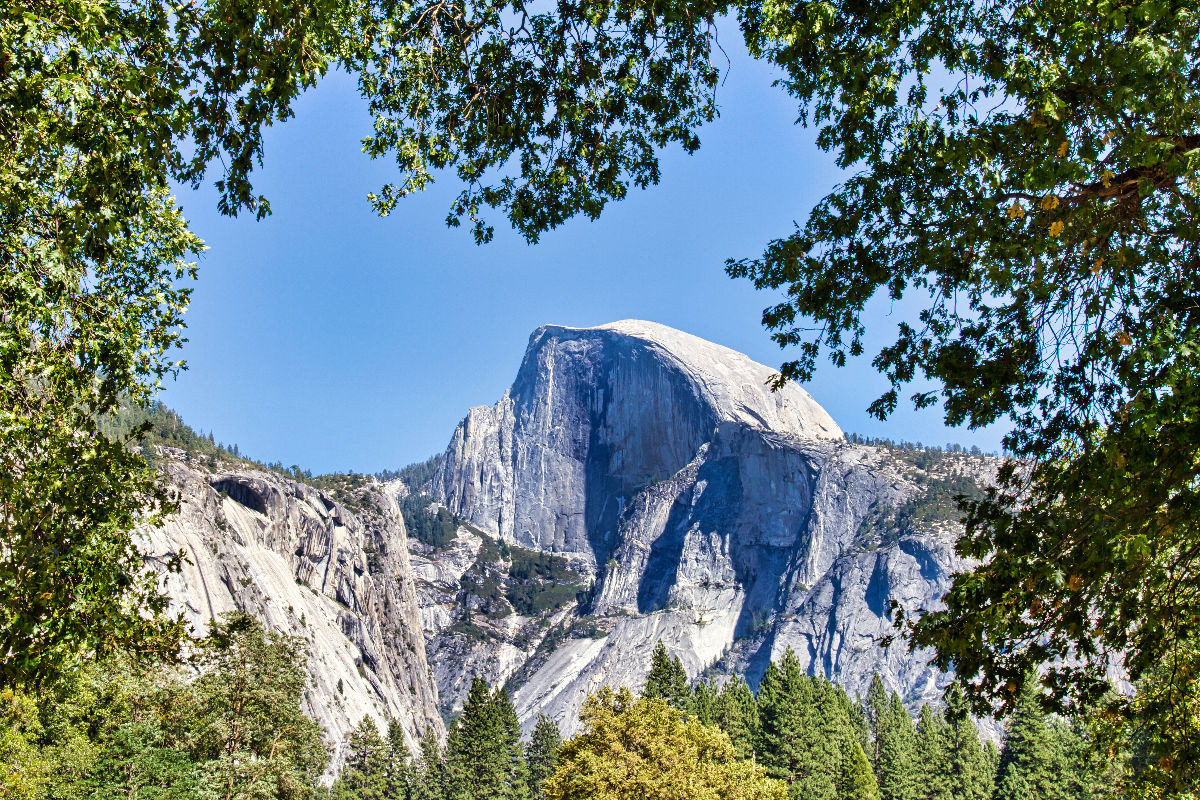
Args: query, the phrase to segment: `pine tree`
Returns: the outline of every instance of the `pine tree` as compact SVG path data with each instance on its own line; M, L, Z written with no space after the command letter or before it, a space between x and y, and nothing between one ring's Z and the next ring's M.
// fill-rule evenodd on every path
M751 758L754 753L759 723L757 702L753 693L743 677L736 676L725 683L714 704L714 724L729 735L740 758Z
M529 796L535 800L542 800L544 783L555 771L559 755L563 742L559 727L547 716L543 714L539 716L532 732L527 757L529 788Z
M837 779L837 793L839 800L876 800L878 796L877 782L861 743L859 711L850 701L844 690L822 677L818 680L827 692L832 694L831 712L834 724L830 733L831 741L835 741L840 763Z
M876 674L869 692L865 709L872 736L873 754L872 762L882 800L918 800L920 793L919 780L915 760L915 732L912 722L898 694L894 693L889 699L881 681Z
M673 658L669 655L663 642L659 640L652 655L651 666L642 693L642 697L653 699L662 699L677 710L687 710L691 693L686 673L678 656Z
M767 769L769 775L787 782L789 798L811 800L835 800L840 773L840 755L836 739L830 742L828 731L823 730L825 699L804 672L794 652L789 647L778 664L770 664L763 676L758 696L759 718L759 733L755 751L759 760Z
M915 752L916 771L919 776L919 796L924 800L954 800L950 787L950 781L948 773L948 744L949 732L948 727L942 715L934 711L927 703L922 706L916 729Z
M521 738L521 727L515 708L506 689L502 687L493 692L492 701L493 711L499 722L498 737L495 743L497 762L502 770L504 785L504 793L499 796L507 800L530 800L529 776L524 747Z
M387 737L388 754L387 787L386 795L391 800L404 800L408 798L413 780L413 767L410 763L410 755L403 727L397 719L389 719Z
M986 781L986 785L991 788L988 797L995 797L995 788L998 780L999 766L1001 757L999 749L995 742L989 740L984 743L984 768Z
M388 748L382 737L374 720L370 716L365 716L347 738L348 752L343 768L331 791L334 800L387 800L387 776L389 756Z
M716 725L716 703L719 690L708 681L700 680L693 689L688 701L687 710L689 714L705 725Z
M1037 692L1037 678L1031 676L1025 680L1012 715L1008 721L998 770L995 800L1063 800L1065 796L1065 761L1061 747L1049 725Z
M857 738L846 738L842 740L841 769L837 790L839 800L876 800L879 796L878 784L865 753Z
M507 692L502 689L492 692L484 679L477 676L473 680L461 714L451 727L446 748L446 765L450 800L524 800L528 785L517 717Z
M873 769L878 773L881 743L879 736L880 722L890 710L889 699L883 683L878 673L873 675L866 700L862 705L862 714L867 734L869 746L865 748Z
M420 740L419 755L415 770L411 800L449 800L450 796L447 771L441 748L432 730L428 730Z
M494 745L499 733L499 721L496 715L489 686L483 678L476 676L472 681L461 713L451 724L448 734L445 756L448 796L449 800L478 800L482 798L499 798L504 788L501 767L494 752Z
M1072 800L1106 800L1111 797L1113 787L1126 781L1126 765L1123 760L1105 752L1105 748L1097 747L1088 725L1077 717L1068 724L1064 722L1058 723L1059 728L1056 732L1064 752L1067 769L1065 778L1066 796ZM1135 797L1136 791L1127 786L1126 793ZM1162 794L1170 797L1169 791Z
M987 764L985 751L981 744L978 730L969 715L969 705L960 686L954 682L947 692L945 714L946 724L945 764L944 771L949 792L955 800L986 800L991 797L993 789L993 777Z
M856 700L853 706L851 718L855 728L860 744L870 764L874 751L871 735L871 728L868 722L867 715L866 703L860 696L856 695Z

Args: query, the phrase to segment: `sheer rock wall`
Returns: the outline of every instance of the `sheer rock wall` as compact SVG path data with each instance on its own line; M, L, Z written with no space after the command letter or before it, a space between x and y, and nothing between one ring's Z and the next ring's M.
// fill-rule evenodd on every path
M957 472L985 481L993 468L984 458L948 458L936 466L919 466L882 448L849 445L830 416L799 386L769 391L771 369L733 351L653 323L626 321L585 330L548 325L534 332L514 385L494 407L473 408L458 426L429 489L437 500L483 532L525 546L562 553L585 564L596 584L590 600L569 619L541 622L562 628L552 647L530 648L523 662L509 651L502 666L493 656L502 637L508 645L522 638L516 633L446 645L453 629L427 630L439 675L455 675L490 664L489 678L508 683L525 724L546 712L570 732L584 696L606 684L640 687L658 639L680 656L690 676L742 672L755 683L768 662L791 647L809 668L864 694L874 671L912 703L935 700L949 678L929 668L927 654L880 646L879 639L895 633L889 614L892 601L911 611L936 603L959 564L953 552L953 523L915 523L898 530L886 512L921 494L929 479Z
M365 714L374 717L384 732L389 719L399 720L412 747L426 730L445 732L437 705L437 691L427 659L419 609L410 567L405 527L394 497L373 481L342 503L314 488L270 472L250 470L225 471L185 457L181 450L163 452L168 477L180 493L180 511L159 528L144 532L147 557L162 564L167 554L182 551L186 559L182 572L165 575L174 610L181 611L197 633L204 633L210 620L232 610L248 611L276 631L302 637L307 644L309 681L304 700L306 711L322 725L334 749L334 765L341 763L343 739Z

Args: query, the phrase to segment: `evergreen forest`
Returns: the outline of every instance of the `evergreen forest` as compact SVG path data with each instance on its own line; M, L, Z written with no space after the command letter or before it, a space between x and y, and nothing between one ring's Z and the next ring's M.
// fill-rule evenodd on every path
M214 626L183 666L166 669L117 658L81 673L46 702L7 689L0 701L0 797L28 800L80 800L84 798L334 798L340 800L666 800L673 798L811 800L1091 800L1106 797L1135 753L1105 756L1094 747L1088 721L1047 716L1035 692L1024 692L999 745L979 733L960 687L951 684L939 709L924 704L915 717L876 675L866 698L853 698L826 677L808 675L791 649L768 666L755 693L743 678L690 682L679 660L658 643L640 696L605 688L584 704L579 735L564 742L558 726L543 714L525 737L508 691L476 677L444 743L430 731L414 744L395 720L381 728L365 716L347 739L343 762L331 780L331 753L319 727L301 711L305 654L303 640L265 631L251 616L235 613Z

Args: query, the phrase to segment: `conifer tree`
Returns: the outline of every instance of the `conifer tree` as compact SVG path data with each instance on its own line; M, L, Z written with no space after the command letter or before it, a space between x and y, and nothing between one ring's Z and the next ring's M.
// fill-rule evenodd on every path
M919 777L918 796L924 800L953 800L948 772L948 744L949 732L943 716L926 703L922 706L916 729L915 760L916 771Z
M991 797L995 795L995 789L998 779L1000 761L1001 757L999 748L994 741L989 740L984 743L984 764L986 783L991 789L988 796Z
M388 800L387 776L389 756L388 747L382 737L374 720L369 716L365 716L347 738L348 751L345 763L340 774L331 791L334 800Z
M862 704L862 714L869 744L866 748L869 759L878 776L881 744L879 733L881 721L890 710L889 699L884 685L878 673L874 673L867 697Z
M502 689L492 692L483 678L476 676L473 680L461 714L452 725L448 738L445 758L450 800L523 800L528 790L519 725L515 711L506 691Z
M651 667L646 679L642 693L642 697L650 699L663 699L675 709L687 711L691 693L686 673L678 656L673 658L669 655L663 642L659 639L651 659Z
M789 798L811 800L835 800L840 776L840 756L836 740L831 742L823 720L826 703L817 688L804 672L794 652L789 647L778 664L769 664L760 684L758 699L760 725L758 742L755 748L758 759L767 769L768 775L787 782Z
M410 755L403 728L398 719L389 719L387 734L388 757L387 780L387 797L391 800L404 800L408 797L413 776L413 767L410 763Z
M490 688L483 678L474 676L461 713L451 724L448 734L445 755L448 800L475 800L481 797L496 798L501 795L503 784L500 765L495 757L494 744L499 732L499 722L494 713Z
M755 744L758 734L759 720L757 702L753 693L742 676L736 676L724 684L715 702L715 724L730 736L739 758L751 758L755 751Z
M871 735L871 728L867 719L866 701L860 696L856 695L856 699L852 708L851 718L858 736L860 744L870 764L874 750Z
M945 715L946 722L945 769L946 783L954 800L986 800L992 796L994 777L987 763L985 750L981 745L978 730L969 715L969 704L960 686L954 682L947 692Z
M889 699L879 677L875 676L866 703L867 718L872 732L873 765L882 800L916 800L919 796L919 776L916 771L915 754L915 732L912 722L898 694L894 693Z
M838 800L877 800L879 793L877 782L865 753L857 738L844 738L841 744L841 768L837 788Z
M450 796L447 771L441 748L432 730L427 730L420 741L419 750L419 757L416 765L411 800L449 800Z
M857 709L850 701L844 690L823 677L816 679L825 693L831 695L831 701L828 705L830 721L827 728L829 740L836 749L838 758L837 793L839 800L876 800L878 793L877 782L861 743Z
M1030 676L1024 682L1006 729L998 771L995 796L996 800L1060 800L1065 797L1063 752L1048 722L1036 690L1037 680Z
M687 710L689 714L705 725L716 725L716 702L719 691L714 685L707 681L701 679L693 689L688 702Z
M493 711L498 721L498 735L495 743L496 759L503 777L504 793L498 797L507 800L529 800L529 776L524 747L521 738L521 727L515 708L506 689L501 687L493 691L492 700Z
M1086 722L1077 718L1068 723L1062 721L1058 732L1067 763L1066 780L1066 796L1072 800L1108 800L1113 795L1113 787L1124 784L1124 793L1130 797L1151 796L1140 783L1136 765L1133 770L1135 776L1132 782L1127 781L1126 763L1103 747L1098 747L1093 738L1093 731ZM1160 793L1160 797L1172 797L1171 786ZM1180 788L1187 787L1188 783L1180 782ZM1135 757L1129 760L1136 764L1138 759Z
M542 800L545 782L555 770L563 741L560 730L555 722L544 714L540 714L533 730L527 756L529 795L533 800Z

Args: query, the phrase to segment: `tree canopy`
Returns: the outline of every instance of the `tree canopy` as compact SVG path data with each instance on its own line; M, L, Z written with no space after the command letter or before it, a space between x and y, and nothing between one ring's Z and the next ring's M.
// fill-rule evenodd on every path
M917 409L940 403L949 425L1011 424L1004 446L1015 456L989 496L971 502L959 552L982 565L956 578L941 609L922 616L909 631L913 645L934 647L938 667L955 670L980 711L1014 708L1027 676L1039 675L1045 700L1055 709L1087 708L1107 692L1109 667L1120 666L1137 682L1164 661L1179 661L1192 645L1200 618L1200 537L1197 490L1200 266L1197 223L1200 158L1200 20L1194 3L1151 0L947 2L754 4L741 6L743 27L754 53L778 65L819 145L834 154L848 176L815 206L795 231L769 244L761 257L730 262L729 274L787 294L762 315L778 344L799 348L779 379L810 379L823 352L838 366L864 352L865 306L873 297L912 298L919 310L873 358L892 387L870 407L882 419L897 407L906 385L930 381L910 396ZM1183 700L1187 679L1161 688Z
M661 699L674 708L684 711L693 695L686 673L678 656L671 656L660 639L656 645L651 657L651 665L642 689L642 696L651 699Z
M595 217L607 202L658 180L657 150L671 142L695 149L694 126L713 117L716 73L708 58L717 6L592 2L546 7L460 0L399 4L374 0L203 0L182 4L160 0L31 0L0 9L0 424L0 684L39 684L88 655L115 647L169 654L182 636L181 626L167 619L155 580L144 571L129 530L172 506L134 451L140 429L113 431L103 424L122 402L146 405L163 379L175 374L195 257L203 248L170 196L172 181L195 187L212 177L221 213L268 215L269 201L253 191L251 174L263 157L263 129L290 116L296 97L335 65L356 74L376 122L366 150L396 159L402 176L372 198L381 213L430 182L435 170L453 169L466 186L447 221L469 220L480 242L491 236L481 212L499 208L528 239L580 212Z
M258 798L265 800L304 800L324 794L317 784L329 758L319 725L304 714L300 706L306 678L302 640L266 632L258 622L239 612L215 624L211 635L200 642L189 669L178 667L148 669L123 657L92 663L58 683L56 692L38 700L6 688L0 695L0 796L17 800L66 800L129 797L160 798L164 800Z
M755 798L784 800L788 793L783 783L767 778L763 768L738 757L727 734L689 718L660 699L635 699L627 689L616 692L607 687L587 700L580 717L585 729L563 746L556 771L543 789L547 800L748 800Z
M913 381L933 382L910 397L917 408L941 404L949 425L1011 422L1006 448L1017 456L990 495L971 502L959 552L982 565L956 578L943 607L914 622L909 637L959 674L977 709L1012 708L1039 664L1044 699L1060 709L1091 707L1108 689L1108 666L1122 665L1135 682L1154 682L1156 701L1137 707L1114 700L1109 709L1129 720L1188 703L1200 612L1197 454L1200 450L1200 269L1197 201L1200 173L1200 15L1184 0L943 0L881 4L591 0L547 6L496 0L319 0L315 3L209 0L180 5L159 0L33 0L0 11L0 552L0 684L37 684L86 654L121 647L167 654L179 637L129 535L137 521L171 509L169 500L132 450L138 430L111 433L102 424L122 399L143 404L173 371L198 241L168 194L172 181L195 185L214 176L221 212L270 213L251 185L265 127L288 117L297 95L335 65L355 74L376 121L366 151L395 159L401 176L371 198L380 214L448 169L464 186L446 218L490 239L489 209L499 211L527 239L659 180L657 150L671 143L695 150L698 127L716 115L715 21L735 14L753 55L777 64L805 122L848 173L793 232L769 243L761 257L730 262L729 273L786 295L763 314L778 343L799 350L779 379L809 379L823 350L837 366L864 352L866 303L876 296L916 298L922 307L873 360L892 386L870 409L886 417ZM1195 757L1179 737L1166 737L1161 758L1182 764Z

